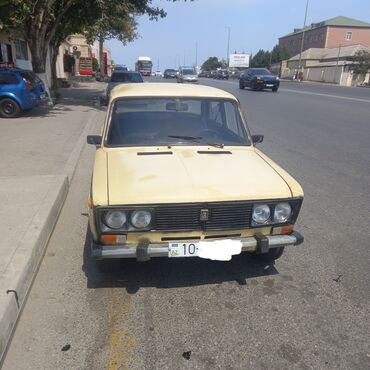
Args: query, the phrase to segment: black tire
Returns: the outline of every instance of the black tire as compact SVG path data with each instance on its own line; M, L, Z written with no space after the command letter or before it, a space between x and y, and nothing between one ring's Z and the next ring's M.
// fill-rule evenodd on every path
M279 248L274 248L270 249L268 253L262 254L252 253L253 258L263 262L272 262L280 258L282 255L284 251L284 247L277 247Z
M244 83L240 80L239 81L239 89L242 89L243 90L245 86L244 87Z
M256 91L257 91L257 87L255 81L252 85L251 83L251 90Z
M8 98L4 98L0 100L0 116L4 118L15 118L19 116L21 112L21 108L17 102L12 99Z
M276 87L272 88L273 93L274 92L277 92L279 90L277 89L279 88Z
M95 260L95 262L96 266L99 271L100 272L105 274L114 273L120 270L121 266L121 260L119 259L104 259L100 260Z

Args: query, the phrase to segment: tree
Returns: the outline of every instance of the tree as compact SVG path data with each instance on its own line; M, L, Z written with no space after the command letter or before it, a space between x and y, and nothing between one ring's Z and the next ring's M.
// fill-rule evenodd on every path
M269 51L265 51L261 49L253 56L253 58L251 61L251 67L260 68L269 66L270 62L270 53Z
M369 72L370 70L370 52L363 50L361 50L356 52L353 58L353 60L355 63L354 72L357 74L365 74Z
M210 57L202 64L201 69L205 71L209 71L214 70L218 68L223 68L224 66L223 62L218 60L218 58L216 57Z
M86 15L82 10L89 10L87 19L91 22L90 25L93 26L107 14L111 17L116 13L106 13L106 9L110 10L125 7L130 14L139 15L147 14L152 21L166 16L164 10L151 5L153 0L37 0L0 0L0 28L9 32L14 29L19 30L22 34L30 49L32 60L32 65L34 72L45 76L47 52L51 43L55 49L59 39L67 33L66 29L73 29L78 28L80 22L84 23L83 19ZM112 32L111 35L117 36L117 33ZM80 17L75 17L78 13ZM61 36L57 37L58 32ZM75 21L68 21L71 19Z
M291 58L292 55L290 53L287 49L278 45L275 45L275 46L271 52L271 64L280 62L287 59Z

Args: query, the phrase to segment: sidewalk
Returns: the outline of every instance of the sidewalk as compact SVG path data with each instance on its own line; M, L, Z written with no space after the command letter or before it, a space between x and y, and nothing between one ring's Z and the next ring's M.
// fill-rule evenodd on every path
M27 298L27 294L67 194L70 183L82 149L86 142L86 135L90 133L98 133L105 115L98 105L98 97L106 86L102 83L80 83L76 88L60 89L61 97L52 109L43 108L35 109L16 119L0 119L0 216L1 220L0 227L1 238L0 249L0 363L22 307Z

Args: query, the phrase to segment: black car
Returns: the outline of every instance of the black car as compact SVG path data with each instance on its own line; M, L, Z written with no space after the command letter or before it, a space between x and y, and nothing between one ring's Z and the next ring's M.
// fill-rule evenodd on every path
M111 91L114 87L120 84L135 83L142 83L144 82L140 74L141 73L130 71L122 71L118 70L120 71L115 71L113 72L109 82L108 83L106 93L106 99L109 100Z
M280 81L278 76L272 75L270 71L264 68L249 68L242 73L239 80L239 88L242 89L248 87L254 90L272 89L273 92L277 92L279 87Z
M221 70L217 70L215 77L216 79L227 80L229 79L229 75L228 71L224 69L219 69Z
M163 77L167 79L168 78L176 78L177 76L177 71L174 69L166 69L164 72Z

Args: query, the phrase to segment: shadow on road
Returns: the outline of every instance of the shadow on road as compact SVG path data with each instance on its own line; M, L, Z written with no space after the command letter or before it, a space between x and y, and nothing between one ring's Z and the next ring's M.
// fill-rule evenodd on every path
M83 263L82 269L87 277L87 288L91 289L106 288L114 288L121 287L126 289L128 293L135 294L141 288L145 287L168 288L174 288L196 286L210 284L219 284L230 281L234 281L241 285L246 285L251 278L278 274L278 272L273 264L262 263L253 259L246 253L236 256L229 262L214 261L198 258L181 258L177 259L159 258L154 258L147 262L137 262L133 259L124 259L121 263L121 269L117 272L110 274L103 274L98 271L93 260L90 257L90 235L87 231L85 241Z

